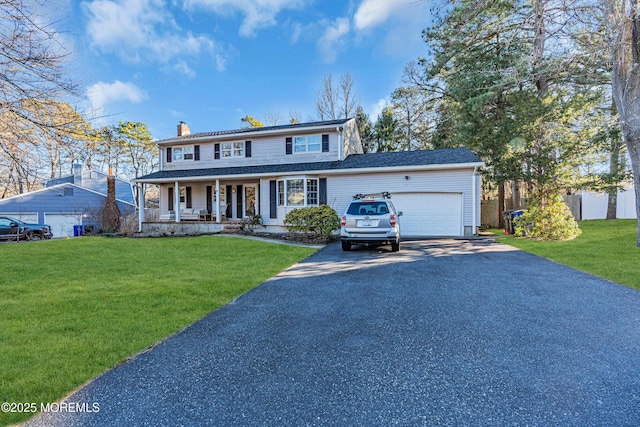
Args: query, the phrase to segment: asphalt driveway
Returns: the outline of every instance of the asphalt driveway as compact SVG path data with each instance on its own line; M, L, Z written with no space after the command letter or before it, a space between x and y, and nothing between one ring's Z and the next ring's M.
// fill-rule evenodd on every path
M73 410L100 407L98 412L50 412L30 421L29 426L238 425L282 426L325 425L345 426L496 425L640 425L640 292L574 270L491 241L440 240L404 243L399 253L366 249L343 253L338 244L330 246L217 311L153 349L108 372L67 398Z

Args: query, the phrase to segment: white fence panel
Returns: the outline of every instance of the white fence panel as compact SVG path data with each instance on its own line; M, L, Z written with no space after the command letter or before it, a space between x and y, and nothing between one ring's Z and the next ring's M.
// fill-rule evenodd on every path
M582 193L582 219L586 220L593 219L605 219L607 210L608 198L606 193L585 192ZM618 191L617 209L616 213L618 219L633 219L637 218L636 213L634 188L630 187L625 191Z

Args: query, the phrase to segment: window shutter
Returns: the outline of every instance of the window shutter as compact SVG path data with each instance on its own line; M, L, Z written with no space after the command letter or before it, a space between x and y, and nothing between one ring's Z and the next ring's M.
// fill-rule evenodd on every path
M213 199L212 195L213 191L213 187L209 185L210 186L206 186L206 205L207 213L211 214L213 211Z
M186 208L192 208L192 187L187 186L185 190L186 202Z
M200 145L194 145L194 161L199 161L200 159Z
M237 218L242 218L244 217L243 206L243 185L237 185L236 196L236 200Z
M251 141L245 141L245 157L252 157L252 152L251 150L252 146Z
M286 140L286 153L287 155L291 155L293 151L293 146L292 137L287 137Z
M327 178L320 178L319 181L319 193L318 197L319 205L327 204Z
M270 180L270 218L277 218L277 181L275 180Z
M173 211L174 209L174 189L173 187L169 187L168 190L168 209L169 211Z
M227 206L226 211L226 215L224 215L228 218L232 218L233 214L232 197L232 185L227 185L226 188L226 202Z
M214 159L220 159L220 145L221 144L218 143L214 144Z
M327 134L323 134L322 137L322 152L329 152L329 135Z
M171 147L167 147L166 150L166 162L168 163L172 162L172 149Z

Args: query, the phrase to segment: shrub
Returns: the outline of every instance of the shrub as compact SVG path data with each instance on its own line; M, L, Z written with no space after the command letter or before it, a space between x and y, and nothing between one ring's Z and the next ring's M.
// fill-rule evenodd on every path
M260 215L255 214L244 218L242 220L241 227L242 231L249 233L253 233L256 227L260 225L262 225L262 216Z
M340 229L340 220L336 211L327 205L319 205L321 206L294 209L286 214L284 221L284 225L292 232L304 233L309 234L313 237L327 237L331 236L333 232Z
M542 240L566 240L574 238L581 234L578 224L573 217L570 210L559 195L555 195L550 197L546 203L532 202L531 204L515 222L515 235L521 237L525 236Z

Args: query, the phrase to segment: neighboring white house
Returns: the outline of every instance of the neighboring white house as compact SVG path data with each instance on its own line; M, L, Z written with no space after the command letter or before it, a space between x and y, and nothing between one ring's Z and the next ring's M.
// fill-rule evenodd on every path
M191 134L184 122L179 124L177 137L159 141L160 170L134 180L140 185L157 183L160 187L160 218L170 223L183 223L187 220L199 220L203 222L240 221L246 216L261 215L264 225L271 231L282 231L285 214L295 208L328 204L341 215L354 194L390 192L396 209L403 212L400 222L403 236L454 236L475 235L480 221L480 203L481 183L477 168L484 164L467 148L364 154L355 119L339 120ZM145 231L144 213L141 209L141 229Z
M598 219L606 219L608 200L608 195L605 193L597 193L584 191L581 195L581 199L582 212L581 217L583 220ZM636 200L634 186L632 185L624 191L618 191L616 217L620 219L637 219L636 208Z

